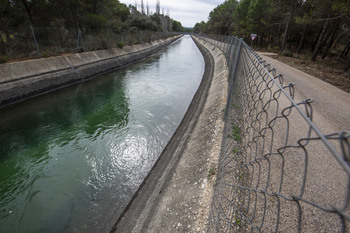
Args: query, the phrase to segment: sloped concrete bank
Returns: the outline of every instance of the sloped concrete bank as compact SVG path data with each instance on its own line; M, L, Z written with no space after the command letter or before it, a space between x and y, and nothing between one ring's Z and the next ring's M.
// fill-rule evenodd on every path
M71 85L75 83L81 82L145 58L157 52L182 36L175 36L170 38L131 46L127 46L122 49L117 48L66 55L48 58L10 63L0 64L0 108L29 98Z
M197 38L193 38L205 59L205 72L201 83L180 125L149 174L146 178L117 222L111 232L205 232L205 226L211 200L214 178L208 174L208 170L216 170L217 163L220 152L224 125L223 118L225 109L228 85L227 80L227 71L224 57L221 51L210 44Z

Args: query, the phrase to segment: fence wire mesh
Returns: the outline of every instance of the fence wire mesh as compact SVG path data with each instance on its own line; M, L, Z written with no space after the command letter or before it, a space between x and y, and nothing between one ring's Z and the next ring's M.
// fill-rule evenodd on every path
M221 153L218 165L218 171L208 223L208 232L349 232L350 214L350 132L346 131L327 135L323 135L313 121L312 100L295 101L294 84L286 83L283 75L279 74L246 44L242 40L235 37L217 36L200 36L221 49L226 56L229 73L229 92L225 120L225 130Z
M69 53L74 53L104 49L121 47L128 45L143 43L166 38L175 34L174 33L145 31L118 31L111 29L90 29L68 28L42 28L38 27L18 28L0 28L0 63L1 63L11 60L16 60L31 59L54 56Z

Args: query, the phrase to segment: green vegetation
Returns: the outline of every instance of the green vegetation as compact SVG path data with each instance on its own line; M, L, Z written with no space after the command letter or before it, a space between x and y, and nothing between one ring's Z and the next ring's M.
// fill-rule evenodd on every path
M236 225L239 227L241 227L241 220L236 218Z
M0 58L0 64L3 63L7 62L9 60L7 55L1 55Z
M208 172L207 179L210 180L210 178L216 174L216 169L214 168L210 168Z
M235 125L233 127L233 131L231 137L232 135L232 137L235 141L240 142L241 138L241 131L240 127L239 127Z
M118 43L117 45L121 50L124 46L126 44L122 41Z
M90 29L95 29L108 28L119 31L128 30L142 30L167 32L174 31L182 31L182 27L181 23L175 20L171 19L168 15L160 13L160 1L157 2L156 13L152 14L148 5L144 5L142 0L141 6L133 5L126 6L117 0L89 0L85 1L73 0L34 0L0 0L0 24L3 31L3 28L34 27L54 27ZM1 37L1 42L6 41L6 38Z
M88 0L84 1L76 0L0 0L0 62L3 63L9 60L19 60L31 58L48 57L68 53L90 51L117 47L122 48L126 45L136 44L168 37L174 31L179 32L183 30L181 23L170 18L168 13L160 12L160 1L157 2L156 10L153 15L148 5L144 5L142 0L141 1L141 7L136 4L127 6L121 3L117 0Z
M288 57L293 57L293 53L289 50L285 51L281 54Z
M244 38L246 42L250 42L250 33L259 34L254 42L254 46L275 51L290 57L294 53L301 54L311 50L309 59L314 61L320 56L323 60L325 57L336 58L343 63L344 71L350 71L350 60L348 56L350 49L350 1L342 0L239 0L227 0L210 12L207 23L203 21L196 24L193 30L196 33L232 35Z

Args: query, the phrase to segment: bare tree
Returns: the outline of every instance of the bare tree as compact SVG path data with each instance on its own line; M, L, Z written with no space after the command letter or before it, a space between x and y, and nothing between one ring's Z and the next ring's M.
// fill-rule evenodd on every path
M141 0L141 13L144 14L145 14L145 11L144 4L143 0Z
M156 7L156 14L159 15L160 15L160 2L161 1L157 0Z
M135 0L135 10L137 11L138 6L137 1L138 0Z
M148 0L147 3L146 8L147 16L150 16L150 10Z

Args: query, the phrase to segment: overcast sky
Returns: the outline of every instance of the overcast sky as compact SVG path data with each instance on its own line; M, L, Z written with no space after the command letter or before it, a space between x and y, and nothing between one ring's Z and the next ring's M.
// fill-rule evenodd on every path
M206 22L210 12L217 6L226 0L160 0L160 4L161 12L164 7L165 15L169 9L169 16L175 20L180 21L184 27L192 27L198 22L204 21ZM155 13L155 9L157 0L144 0L145 9L148 1L148 4L152 13ZM128 5L130 4L135 5L135 0L118 0L122 3ZM136 0L139 11L141 4L141 0Z

